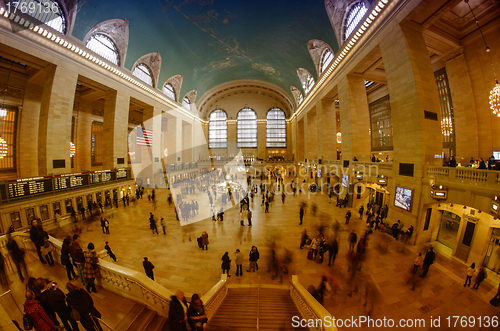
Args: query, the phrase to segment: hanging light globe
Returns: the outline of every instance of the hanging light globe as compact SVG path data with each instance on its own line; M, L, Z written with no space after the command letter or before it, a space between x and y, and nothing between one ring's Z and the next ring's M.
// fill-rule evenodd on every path
M494 88L490 91L490 95L489 99L490 107L494 114L500 117L500 84L497 82Z

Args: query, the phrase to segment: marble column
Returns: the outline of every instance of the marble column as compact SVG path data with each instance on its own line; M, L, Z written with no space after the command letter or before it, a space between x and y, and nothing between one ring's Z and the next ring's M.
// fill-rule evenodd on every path
M128 122L129 114L130 96L123 91L117 91L113 90L106 93L105 105L104 109L103 134L104 141L103 146L105 152L103 166L104 169L111 169L117 167L127 166L127 161L128 157L127 153L128 149Z

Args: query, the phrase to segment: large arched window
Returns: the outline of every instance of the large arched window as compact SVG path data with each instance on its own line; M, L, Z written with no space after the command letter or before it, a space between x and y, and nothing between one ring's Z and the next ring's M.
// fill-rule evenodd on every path
M190 107L190 100L186 97L184 97L182 101L182 106L186 109L188 110L192 109Z
M355 3L351 6L347 15L344 24L343 42L347 40L348 38L358 25L363 17L367 11L367 8L364 2L360 1Z
M333 53L327 48L326 48L323 53L321 58L320 67L320 74L321 74L327 69L334 57Z
M302 94L302 93L299 92L298 99L298 105L299 105L303 102L304 98Z
M303 88L305 92L306 96L308 94L313 87L315 83L313 78L312 75L308 74L307 79L304 83L303 81Z
M163 93L169 98L175 101L176 100L175 93L173 86L169 83L166 83L163 87Z
M119 66L119 55L118 50L115 44L111 38L103 34L97 33L89 38L85 46L102 57L106 59L114 64Z
M136 77L145 83L151 86L153 86L153 81L152 74L150 70L145 64L139 63L134 69L132 73L132 75Z
M237 147L242 148L246 147L253 148L257 148L257 116L254 110L250 108L244 108L240 110L237 116Z
M26 14L43 23L57 31L63 34L66 34L67 27L67 23L66 18L62 9L58 2L54 0L20 0L17 6L18 10L21 11L21 8L26 9Z
M217 109L212 112L209 117L209 125L208 132L209 148L227 148L227 114L223 110Z
M266 135L266 147L271 147L286 148L286 124L285 115L284 111L279 108L273 108L267 112Z

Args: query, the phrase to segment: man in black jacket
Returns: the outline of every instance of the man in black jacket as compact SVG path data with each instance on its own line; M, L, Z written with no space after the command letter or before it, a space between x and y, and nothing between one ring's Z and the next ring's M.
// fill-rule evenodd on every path
M154 280L154 275L153 270L155 267L148 259L147 257L144 257L143 266L145 270L146 275L153 280Z
M31 240L34 244L36 248L37 253L40 260L43 264L46 264L46 262L43 258L41 252L41 247L39 243L39 241L38 234L40 230L44 230L42 229L42 225L41 223L39 224L37 219L33 219L30 230L30 238Z
M425 277L428 271L431 264L433 264L433 262L435 258L435 254L432 246L429 246L429 249L425 256L423 263L423 267L422 274L420 277Z
M187 320L187 316L186 312L188 307L187 302L182 291L178 290L175 296L171 296L171 300L169 308L169 321L170 331L187 331L187 327L186 324Z
M50 306L57 314L61 320L63 324L66 331L80 331L77 323L71 316L71 311L66 304L66 297L64 293L59 289L57 284L51 283L51 289L48 293L47 299Z

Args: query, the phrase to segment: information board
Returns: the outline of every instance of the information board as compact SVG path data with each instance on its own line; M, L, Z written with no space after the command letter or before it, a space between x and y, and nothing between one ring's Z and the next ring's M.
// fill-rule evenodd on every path
M116 180L116 174L115 170L102 170L100 171L91 171L90 174L90 183L92 184L96 184L106 182L113 180Z
M52 176L46 176L44 177L39 177L29 178L23 179L11 180L7 182L7 189L9 198L15 198L32 195L51 192L53 190L52 183Z
M89 185L89 176L87 172L84 173L80 173L60 175L54 175L54 190L62 190L76 187L87 186Z

